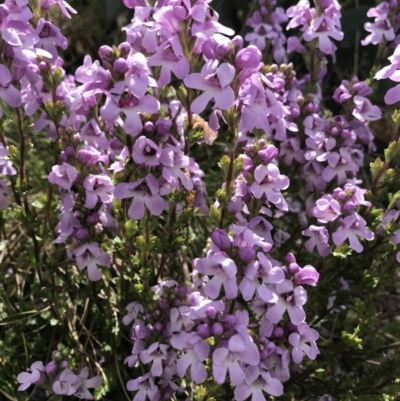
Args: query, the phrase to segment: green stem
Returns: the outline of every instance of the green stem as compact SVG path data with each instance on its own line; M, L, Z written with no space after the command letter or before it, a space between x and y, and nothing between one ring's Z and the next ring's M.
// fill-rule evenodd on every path
M233 174L233 169L235 157L235 150L231 150L230 153L230 161L226 182L225 189L227 196L229 196L229 192L231 187ZM226 212L226 206L224 206L221 211L221 215L219 224L219 228L223 228L224 223L224 219Z

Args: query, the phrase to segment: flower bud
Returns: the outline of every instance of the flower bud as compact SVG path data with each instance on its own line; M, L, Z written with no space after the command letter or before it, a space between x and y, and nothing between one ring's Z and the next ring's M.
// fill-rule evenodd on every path
M293 253L289 252L285 257L285 260L290 263L295 263L296 261L296 259Z
M236 35L231 41L231 43L234 47L238 49L242 49L243 48L243 44L244 40L243 39L240 35Z
M226 330L231 330L237 324L237 320L236 316L232 315L225 315L223 318L223 320L224 326Z
M154 124L152 122L148 121L144 124L144 131L147 132L153 132L154 130Z
M229 54L231 49L229 45L230 44L224 43L217 45L217 46L216 50L218 54L222 57L223 57Z
M159 321L157 321L154 325L155 330L160 331L163 329L163 324Z
M202 339L206 339L210 337L211 335L211 331L209 325L205 324L201 324L197 329L197 333Z
M239 51L236 57L236 66L239 68L255 68L260 64L262 57L262 55L260 51L256 46L252 45L249 46Z
M127 62L124 58L119 58L114 62L113 67L114 71L118 74L124 75L128 70L129 68Z
M3 22L9 15L10 14L8 9L6 5L2 4L0 6L0 24L3 23Z
M177 296L181 299L182 299L186 296L187 292L187 288L186 286L182 286L178 288L177 292Z
M50 361L45 367L46 372L49 376L50 375L55 373L57 369L57 365L55 361Z
M231 239L224 230L220 229L215 229L211 235L211 238L213 242L216 246L222 250L226 250L230 248L232 240Z
M290 273L294 274L299 272L300 268L298 264L296 263L290 263L288 269L289 273Z
M255 258L256 252L253 248L247 247L245 248L241 248L239 251L239 258L243 261L250 261Z
M211 306L207 308L206 313L207 316L212 319L215 319L218 313L218 312L215 307Z
M93 212L95 213L92 213L87 217L86 222L89 224L94 224L98 222L99 221L99 217L100 217L98 212Z
M175 18L179 21L181 21L185 20L187 16L187 12L185 8L182 6L177 6L173 8L173 14Z
M113 49L109 46L103 45L105 46L101 46L99 50L99 55L101 59L106 61L111 62L114 60L114 53Z
M275 327L273 331L272 336L276 338L283 338L284 334L284 329L282 327L276 326L278 327Z
M87 229L85 228L78 228L75 232L75 237L80 240L82 240L88 237L89 233Z
M124 58L125 59L127 58L131 50L131 47L129 43L127 42L123 42L119 44L118 49L119 51L120 49L120 57Z
M275 146L271 145L267 145L267 147L259 151L257 155L258 155L258 157L262 159L263 162L267 164L271 162L278 154L278 150Z
M302 284L308 285L315 286L319 279L319 274L314 267L310 265L306 265L306 266L295 274L294 280L297 285L304 285Z
M214 323L212 327L212 335L216 336L220 336L224 333L224 329L222 325L219 323Z

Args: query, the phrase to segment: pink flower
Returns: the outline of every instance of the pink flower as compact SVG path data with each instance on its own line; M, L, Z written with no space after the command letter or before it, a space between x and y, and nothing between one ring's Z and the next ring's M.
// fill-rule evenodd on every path
M308 29L303 33L304 40L308 42L318 37L319 43L319 48L322 53L328 54L333 56L335 52L336 48L332 41L328 38L331 37L336 40L341 41L344 36L343 32L339 31L332 20L327 15L322 15L315 18L311 23Z
M218 66L218 60L209 60L203 67L200 73L191 74L184 79L184 84L189 88L197 89L203 91L203 94L198 97L191 105L191 109L194 113L199 114L205 109L209 101L213 99L216 107L222 110L226 110L233 106L235 99L235 95L232 89L229 85L232 81L235 74L235 70L233 66L227 63L223 63Z
M159 216L164 210L166 205L165 201L160 194L160 188L158 180L150 173L146 177L135 182L127 183L121 183L117 185L114 191L114 198L119 199L133 198L133 199L128 211L128 215L134 220L140 220L145 215L145 205L152 215Z
M105 252L102 252L97 243L90 243L88 244L83 244L73 251L73 253L76 258L78 269L82 270L87 267L89 279L93 281L98 281L101 279L102 275L101 271L98 267L98 265L103 266L111 266L111 259L110 255Z
M53 184L57 184L61 188L66 190L70 190L72 185L77 181L78 177L78 173L75 167L72 166L67 163L64 163L60 166L52 166L52 172L48 175L48 181Z
M92 209L96 206L99 198L103 203L108 203L112 202L113 198L113 193L114 187L109 176L105 174L101 174L97 175L90 174L84 181L83 185L86 191L85 207Z
M146 350L141 351L140 355L140 359L142 363L147 364L153 361L151 369L151 374L156 377L161 376L163 371L162 362L167 359L168 355L167 352L169 345L159 343L155 342Z
M197 259L195 262L195 267L198 272L206 275L213 276L206 285L204 290L205 294L212 299L216 299L219 295L221 287L222 285L224 287L226 298L231 299L236 297L238 290L236 279L237 268L235 263L224 254L222 253L203 258Z
M197 335L193 333L187 333L183 332L178 335L172 336L171 341L172 346L177 349L185 352L181 358L177 362L177 374L182 378L184 377L188 368L190 367L191 376L194 382L198 384L207 379L207 374L206 369L203 363L208 357L210 352L210 346Z
M244 340L239 333L230 338L227 349L226 347L217 348L213 353L212 359L213 361L213 375L216 382L221 384L225 382L227 372L229 372L230 380L232 384L237 385L243 382L245 378L245 376L242 365L244 363L253 366L257 366L260 361L260 356L256 345L249 339Z
M235 399L238 401L243 401L252 396L251 401L266 401L263 392L277 397L283 395L283 384L277 379L272 377L266 370L262 370L257 366L249 366L246 370L244 382L240 384L235 388L234 393Z
M285 275L281 267L277 266L272 267L272 265L268 258L260 252L257 254L259 261L253 261L246 267L244 277L240 284L239 288L245 301L250 301L253 297L256 290L258 295L264 302L269 303L267 302L273 303L277 301L278 297L271 286L268 284L276 284L284 281Z
M133 380L129 380L126 386L128 391L138 391L132 401L144 401L147 397L151 401L158 401L161 396L157 386L155 385L154 380L150 373L145 374L145 375Z
M303 359L303 352L305 352L309 359L314 360L319 352L315 342L318 340L319 336L318 332L314 329L310 328L306 323L297 326L297 333L291 333L289 337L289 343L293 346L292 353L293 360L296 364L300 364Z
M371 102L366 98L362 96L354 96L354 100L355 107L352 112L353 116L357 118L360 122L374 121L379 120L382 116L382 112L378 106L373 106Z
M336 231L332 235L332 239L336 246L341 245L347 238L349 241L350 247L358 253L360 253L363 251L363 247L357 237L361 237L369 241L374 240L374 233L370 230L366 228L366 222L359 214L355 213L351 215L346 217L345 217Z
M126 87L124 82L118 82L110 92L112 97L108 97L105 104L101 109L101 115L104 119L106 121L113 124L117 121L126 132L128 134L134 136L138 135L143 130L143 126L139 113L156 113L159 109L160 105L157 99L150 95L145 95L141 97L136 96L133 92ZM120 112L124 113L126 117L125 121L122 121L119 116Z
M67 39L62 35L60 30L58 27L42 18L39 21L35 31L33 32L41 39L35 46L40 47L51 54L50 61L55 62L58 56L57 50L55 46L56 45L60 46L64 51L67 47Z
M47 379L45 372L45 368L42 362L38 361L32 364L28 372L23 372L18 375L17 380L20 384L17 391L23 391L30 387L31 384L36 385L41 385L45 383Z
M301 233L311 238L304 243L306 249L311 253L314 249L317 245L317 249L320 256L325 257L329 255L330 249L328 243L329 236L328 232L326 228L312 225Z
M264 194L267 200L275 205L282 210L288 210L287 204L280 191L282 189L287 189L289 185L289 180L287 176L280 174L278 167L271 162L268 166L260 165L256 168L254 174L255 182L251 185L250 189L254 196L259 200Z
M16 107L20 106L21 102L21 95L19 91L11 84L12 79L11 74L8 68L4 65L0 63L0 97L6 103L12 107ZM2 115L2 110L0 106L0 115Z
M78 376L81 380L81 384L74 394L77 397L81 399L92 400L94 399L92 395L89 391L88 389L91 388L96 388L100 386L102 382L102 377L99 375L88 379L89 371L88 367L84 367L81 371L78 375Z
M282 283L276 284L276 291L279 296L277 302L267 310L266 317L274 324L279 322L286 310L287 310L291 321L294 325L298 325L304 322L305 318L305 313L303 307L307 300L307 294L303 287L299 286L293 289L293 283L288 280L284 280Z
M160 77L157 83L159 88L162 88L171 82L171 70L176 77L182 80L187 77L190 71L190 66L186 57L184 56L182 46L179 37L176 35L164 42L157 48L156 53L150 56L148 60L149 66L161 66L161 70Z

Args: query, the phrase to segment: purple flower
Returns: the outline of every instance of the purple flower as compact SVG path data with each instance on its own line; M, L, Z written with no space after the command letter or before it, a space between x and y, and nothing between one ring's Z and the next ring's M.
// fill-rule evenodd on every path
M352 112L353 116L357 118L360 122L374 121L379 120L382 116L382 112L378 106L373 106L370 101L366 98L358 95L354 97L354 101L355 107Z
M98 148L104 150L108 150L110 146L109 142L105 136L104 132L102 132L97 122L93 119L92 119L84 125L81 129L79 134L82 140L86 141L88 145L93 146L91 147Z
M163 371L162 362L166 360L168 356L167 352L169 345L159 343L155 342L147 349L142 351L140 354L140 359L142 363L147 364L153 361L151 369L151 374L156 377L161 376Z
M0 63L0 98L6 103L12 107L16 107L20 106L21 102L21 95L19 91L11 84L12 79L11 74L8 68L4 65ZM0 106L0 112L2 116L2 110Z
M314 329L310 328L307 324L303 323L297 327L297 332L290 334L289 339L289 343L293 346L292 353L293 360L296 364L300 364L303 359L303 352L305 352L309 359L314 360L319 352L315 342L318 340L319 336L318 332Z
M61 166L52 166L52 172L48 175L48 180L50 183L58 185L61 189L70 190L72 185L77 181L78 177L78 173L76 168L64 162Z
M125 309L128 311L128 314L123 317L122 321L124 325L128 325L136 318L139 313L143 313L144 310L142 305L135 301L128 304Z
M90 243L88 244L83 244L73 251L73 253L76 258L78 269L82 270L87 267L89 279L93 281L98 281L101 279L102 275L101 271L98 267L98 265L103 266L111 266L111 258L109 254L105 252L102 252L97 243Z
M256 46L251 45L247 47L242 49L237 53L236 58L236 67L241 68L248 68L252 69L257 67L259 66L262 59L262 55L260 51Z
M103 203L108 203L112 202L114 186L111 181L110 177L105 174L101 174L97 175L90 174L84 181L83 185L86 191L85 208L94 209L96 205L99 198Z
M258 11L253 14L252 18L247 21L247 25L253 26L253 32L246 33L245 40L247 41L252 45L256 46L259 50L263 51L266 46L266 41L271 35L273 28L270 24L265 23L262 18L262 17Z
M154 380L150 373L145 374L145 375L133 380L128 380L126 387L128 391L138 391L132 401L145 401L146 397L149 398L149 401L158 401L161 396L157 386L155 385Z
M244 382L240 384L235 388L234 393L235 399L238 401L243 401L252 396L251 401L265 401L265 397L263 391L269 394L277 397L283 395L283 388L282 384L278 379L274 378L266 371L261 369L257 366L249 366L246 370Z
M266 242L264 238L258 235L251 229L245 226L238 225L232 224L231 229L235 235L233 241L236 246L240 248L252 248L261 247L267 253L272 247L272 243Z
M319 279L319 274L314 267L310 265L306 265L296 273L294 277L294 281L296 285L306 285L315 286Z
M375 21L372 23L367 21L364 25L366 31L371 33L363 40L361 42L362 45L375 44L380 44L384 43L384 40L391 41L395 39L395 33L393 27L392 27L388 18L390 10L389 9L389 4L386 2L382 2L376 7L371 8L367 13L367 17L375 17Z
M143 125L139 113L156 113L159 109L160 105L157 99L150 95L145 95L141 97L136 96L133 92L126 87L124 82L118 82L110 92L112 98L108 97L105 104L101 109L101 116L108 122L113 124L118 120L119 124L123 127L127 134L134 136L138 135L143 130ZM120 120L119 115L121 111L126 117L125 121Z
M196 98L191 105L191 109L194 113L199 114L205 109L209 101L214 98L215 106L216 107L222 110L226 110L233 106L235 99L235 95L232 89L229 85L232 81L235 74L235 70L233 66L227 63L223 63L218 66L218 60L209 60L203 67L200 73L189 74L184 80L184 84L189 88L197 89L203 91L203 94Z
M204 290L205 294L212 299L216 299L219 295L221 287L223 285L225 292L225 296L229 299L233 299L237 296L238 288L236 280L237 267L233 260L229 259L226 255L221 253L222 254L217 254L204 258L197 259L195 262L195 267L198 272L206 275L213 276L206 285Z
M389 58L391 65L385 67L379 71L375 74L375 78L379 80L380 79L389 78L395 82L400 82L400 75L397 71L400 67L400 45L396 47L393 55ZM384 99L386 104L391 105L399 101L400 99L400 85L396 85L396 86L390 89L386 94Z
M232 247L232 239L224 230L220 229L215 229L211 235L211 238L213 242L219 249L224 251Z
M316 245L320 256L325 257L329 255L330 249L328 243L329 236L328 232L326 228L312 225L301 233L311 238L304 243L307 250L312 253Z
M329 38L330 37L336 40L342 40L344 36L343 32L339 31L332 20L326 15L322 15L313 19L313 20L308 28L303 35L304 40L308 42L318 37L319 43L319 47L320 51L326 54L333 56L335 52L336 48L335 46Z
M58 58L58 53L55 45L61 46L60 47L65 50L67 47L67 39L61 34L60 29L45 19L41 18L34 32L41 40L35 45L40 47L51 54L51 61L53 62Z
M246 79L242 84L239 90L239 94L238 99L241 106L241 118L239 124L239 129L242 134L253 131L256 128L264 130L267 135L270 133L270 127L268 119L269 112L266 101L265 90L259 78L254 73L250 78Z
M144 164L150 167L158 166L160 163L160 159L162 152L162 145L156 145L153 141L149 139L144 136L140 136L135 142L133 149L132 156L133 160L138 164Z
M268 369L268 370L272 377L277 379L282 382L284 382L290 379L289 365L290 363L290 352L287 350L280 347L274 346L273 353L268 356L268 357L264 362ZM274 331L274 335L279 328L278 334L282 333L282 338L284 334L283 329L278 326ZM267 349L270 344L274 343L269 343Z
M161 70L159 79L157 83L159 88L162 88L171 82L171 70L175 75L176 77L182 80L187 77L190 71L190 66L186 57L184 56L182 46L179 37L176 35L164 42L157 48L156 53L150 56L148 60L149 66L161 66Z
M293 289L293 283L288 280L284 280L282 283L276 284L276 293L279 295L276 304L270 307L267 311L266 316L271 322L275 324L279 322L286 310L288 313L291 321L294 325L298 325L304 322L305 318L305 313L303 307L307 300L307 292L300 286Z
M174 188L180 190L179 180L185 188L190 191L193 189L193 181L189 178L188 174L181 169L189 169L191 162L191 160L179 150L176 148L170 147L163 150L160 160L164 165L162 175L165 180Z
M193 333L187 333L183 332L176 336L171 337L171 345L177 349L185 352L181 358L177 361L177 374L182 378L184 377L188 368L190 367L191 376L194 382L198 384L207 379L207 374L206 369L203 363L208 357L210 352L210 345L204 341L197 335Z
M80 378L81 382L81 384L74 394L77 397L81 399L92 400L94 399L92 395L88 390L90 388L96 388L100 386L102 382L102 377L99 375L92 378L88 379L89 371L90 370L86 367L81 370L82 371L78 374L78 378Z
M250 301L253 297L256 290L259 297L266 303L273 303L277 301L278 297L273 288L268 284L276 284L282 282L286 278L283 269L278 266L272 267L272 265L265 255L260 252L257 254L259 261L252 261L245 269L244 277L240 284L239 288L245 301Z
M256 199L260 199L265 194L267 200L275 205L282 210L288 210L287 204L280 191L282 189L287 189L289 185L289 179L285 175L281 175L277 166L271 163L268 166L260 165L256 168L254 174L255 182L251 185L250 189Z
M40 7L46 9L55 4L57 4L60 8L62 12L67 18L71 18L71 16L69 13L75 14L78 12L73 8L64 0L40 0Z
M244 363L253 366L257 366L260 362L260 355L257 347L249 338L243 339L239 333L230 338L227 348L223 347L216 349L213 353L212 359L213 363L213 375L216 382L221 384L225 382L227 372L229 371L230 380L232 384L237 385L243 382L245 378L245 375L241 363ZM247 331L246 326L243 330Z
M82 381L80 377L76 375L69 369L65 369L58 375L53 383L52 388L55 394L69 396L75 394L78 389L81 385Z
M322 198L316 201L316 205L312 211L314 217L316 217L319 222L323 223L327 223L335 220L342 214L341 210L341 206L339 202L330 195L324 195Z
M145 215L145 205L152 215L159 216L164 210L166 205L165 201L160 194L160 188L158 180L150 173L146 177L135 182L127 183L121 183L117 185L114 191L114 197L117 199L133 198L132 202L129 208L128 213L129 217L134 220L140 220Z
M351 215L346 217L345 217L336 231L332 235L333 242L338 246L341 245L347 238L349 241L350 247L358 253L360 253L363 251L363 247L359 241L358 236L370 241L374 239L374 233L370 230L366 228L366 222L359 214L355 213Z
M23 391L30 387L31 384L36 385L41 385L45 383L47 379L45 371L46 370L42 362L38 361L32 364L28 372L23 372L18 375L17 380L20 384L17 391Z

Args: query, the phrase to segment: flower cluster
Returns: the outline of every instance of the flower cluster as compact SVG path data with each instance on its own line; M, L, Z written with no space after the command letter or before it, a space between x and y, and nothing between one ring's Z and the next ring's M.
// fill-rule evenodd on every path
M276 0L262 0L258 2L259 10L254 11L253 15L245 23L252 28L252 32L247 33L245 36L245 40L259 48L262 51L272 45L273 61L277 63L286 62L286 51L285 47L286 41L286 37L283 32L281 25L287 22L288 18L283 7L276 7Z
M335 58L336 47L331 39L339 41L343 39L344 35L341 29L341 25L340 21L341 15L340 11L341 7L337 0L318 1L315 8L311 8L308 0L302 0L295 6L290 7L287 11L287 15L290 19L286 29L300 28L303 40L308 43L312 42L315 38L318 42L318 48L322 55L329 55ZM301 53L305 53L306 51L300 40L294 36L288 39L288 51L295 51Z
M371 33L364 39L360 42L364 46L371 44L376 45L394 41L397 42L396 33L399 27L399 18L398 14L399 10L398 1L393 0L389 2L385 1L372 8L367 12L367 17L374 18L374 22L366 22L364 26L366 31Z
M371 203L364 199L364 195L366 191L352 184L348 183L342 188L336 188L331 195L324 195L316 201L316 206L312 209L312 213L319 223L327 224L330 223L329 227L332 234L333 243L337 246L341 245L348 239L350 248L359 253L363 252L363 247L357 237L360 237L370 241L374 239L374 233L370 230L366 228L366 222L357 211L359 206L371 206ZM329 252L329 248L328 244L329 238L328 230L324 227L312 225L306 230L302 234L311 237L305 244L306 247L311 253L316 245L320 256L326 256Z
M128 305L122 322L129 327L134 349L125 361L132 375L126 386L138 401L187 397L206 386L209 394L216 385L226 384L236 401L282 395L293 364L301 371L304 357L315 360L319 335L307 313L308 286L316 287L321 272L316 262L344 249L345 254L364 252L363 240L374 241L375 233L395 245L400 244L399 206L393 198L378 227L369 214L373 206L360 186L365 153L376 150L369 124L382 118L381 109L370 101L372 86L356 77L341 82L331 95L339 114L326 110L321 87L328 70L326 55L335 60L336 47L333 40L342 40L341 9L338 0L300 1L285 12L274 0L261 0L246 24L253 29L243 38L218 22L218 14L209 7L210 0L124 0L124 4L135 11L132 22L124 28L127 40L115 47L101 46L98 61L88 56L72 77L66 74L57 49L66 49L67 41L58 27L46 19L48 8L57 4L66 18L76 11L63 0L40 0L32 11L27 0L7 1L0 6L3 45L0 69L1 113L11 120L9 132L19 134L19 153L0 132L0 210L8 208L6 197L12 193L20 210L29 216L26 140L31 130L46 133L54 158L47 174L49 212L53 190L59 197L59 220L54 226L54 243L66 252L73 274L105 286L111 299L114 289ZM94 399L88 389L100 387L101 376L90 378L87 366L76 374L56 351L50 364L36 362L17 378L21 392L32 384L44 388L48 394ZM362 43L381 44L395 39L397 4L381 3L367 14L377 19L365 27L371 34ZM210 204L206 187L204 161L197 160L198 152L217 141L225 153L219 163L223 181ZM388 78L398 82L399 46L390 60L392 64L375 74L377 79ZM302 53L309 74L298 76L286 53ZM397 86L385 95L390 105L400 100ZM286 37L281 26L288 21L287 30L298 28L301 36ZM376 187L390 160L377 171L371 188ZM43 249L36 245L36 266L43 289L39 258ZM209 240L197 248L192 244L211 233ZM262 52L272 47L272 59ZM40 235L31 234L35 246ZM205 233L194 228L195 220ZM91 282L95 297L98 287ZM304 247L310 254L300 255Z
M100 386L102 382L102 376L96 376L89 378L89 370L86 366L76 375L69 367L68 361L64 360L60 360L61 352L53 351L53 361L46 364L40 361L34 362L27 371L19 374L17 379L20 384L17 390L22 391L27 389L32 385L45 389L47 397L53 394L61 396L74 396L81 399L94 400L93 396L89 389L94 389Z

